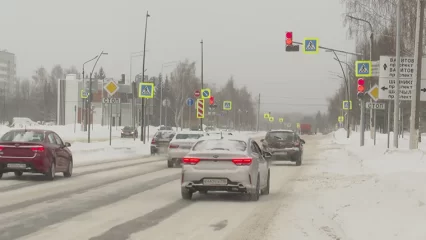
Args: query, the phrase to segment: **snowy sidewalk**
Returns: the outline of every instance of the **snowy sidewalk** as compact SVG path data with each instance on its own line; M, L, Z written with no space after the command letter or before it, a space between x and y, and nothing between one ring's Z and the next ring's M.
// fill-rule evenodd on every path
M426 229L423 225L426 221L426 189L423 185L426 181L426 159L422 150L411 151L403 149L399 150L386 150L386 135L378 135L378 145L374 147L366 133L366 146L359 148L359 136L355 132L350 139L346 139L346 131L341 130L324 137L320 147L321 151L320 160L304 166L303 177L295 180L294 192L289 193L269 230L269 239L342 239L360 240L371 239L426 239ZM401 139L401 146L405 145L405 139Z

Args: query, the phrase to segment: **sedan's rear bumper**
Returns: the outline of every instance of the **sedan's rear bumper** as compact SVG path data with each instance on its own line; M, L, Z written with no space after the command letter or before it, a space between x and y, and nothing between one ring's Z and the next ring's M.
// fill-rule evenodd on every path
M298 148L285 148L283 149L268 149L272 156L271 160L293 160L300 152Z
M40 159L27 160L27 159L23 160L19 159L11 159L3 158L1 159L0 160L0 171L1 173L14 172L18 172L16 171L22 172L41 173L45 173L49 171L49 165L47 162ZM9 164L25 164L25 167L21 168L22 167L17 167L9 166Z
M242 167L236 170L195 170L192 166L188 166L184 165L182 175L182 182L181 186L195 191L201 191L205 190L210 191L219 191L242 192L249 192L256 188L256 177L250 175L248 167ZM210 184L208 185L204 184L204 179L226 179L226 184Z

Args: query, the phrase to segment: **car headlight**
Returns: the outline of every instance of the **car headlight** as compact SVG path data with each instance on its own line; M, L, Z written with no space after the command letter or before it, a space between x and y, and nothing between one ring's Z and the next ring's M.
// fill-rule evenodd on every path
M134 134L134 132L131 132L131 134Z

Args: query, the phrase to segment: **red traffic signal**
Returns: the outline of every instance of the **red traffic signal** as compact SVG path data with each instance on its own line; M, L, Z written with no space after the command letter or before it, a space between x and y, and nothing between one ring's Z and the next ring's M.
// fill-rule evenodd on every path
M209 100L210 105L213 105L214 103L214 98L212 95Z
M292 32L286 32L286 45L288 46L293 44L293 36Z
M357 96L361 98L364 94L365 88L365 80L363 78L359 78L358 80L358 84L357 91L358 91Z

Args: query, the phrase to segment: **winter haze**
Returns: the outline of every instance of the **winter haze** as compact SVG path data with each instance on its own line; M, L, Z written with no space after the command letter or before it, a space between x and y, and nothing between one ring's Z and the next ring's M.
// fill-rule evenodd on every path
M108 77L119 78L122 73L129 75L129 54L142 50L146 10L151 14L148 24L146 66L148 75L158 75L164 62L189 60L197 62L197 71L200 76L200 40L204 39L204 82L223 85L230 76L234 76L237 86L246 85L255 97L261 92L262 111L314 113L319 110L326 111L326 98L334 93L342 81L330 72L341 74L341 69L331 53L322 51L317 55L305 55L301 52L297 53L285 52L285 31L293 31L295 41L302 41L303 37L316 37L320 39L320 45L341 50L353 51L354 42L346 38L346 32L342 24L344 9L339 0L317 0L299 1L279 0L257 1L250 0L214 1L192 0L169 0L165 1L153 0L125 0L121 1L103 0L37 0L2 0L0 14L0 25L3 34L0 40L0 48L16 54L17 60L17 76L29 79L38 67L43 66L50 70L56 63L68 68L73 64L80 70L83 62L97 55L103 50L110 54L101 58L96 68L103 66ZM134 58L133 69L142 69L142 58ZM172 67L164 68L164 74L173 71ZM133 74L141 71L133 70Z

